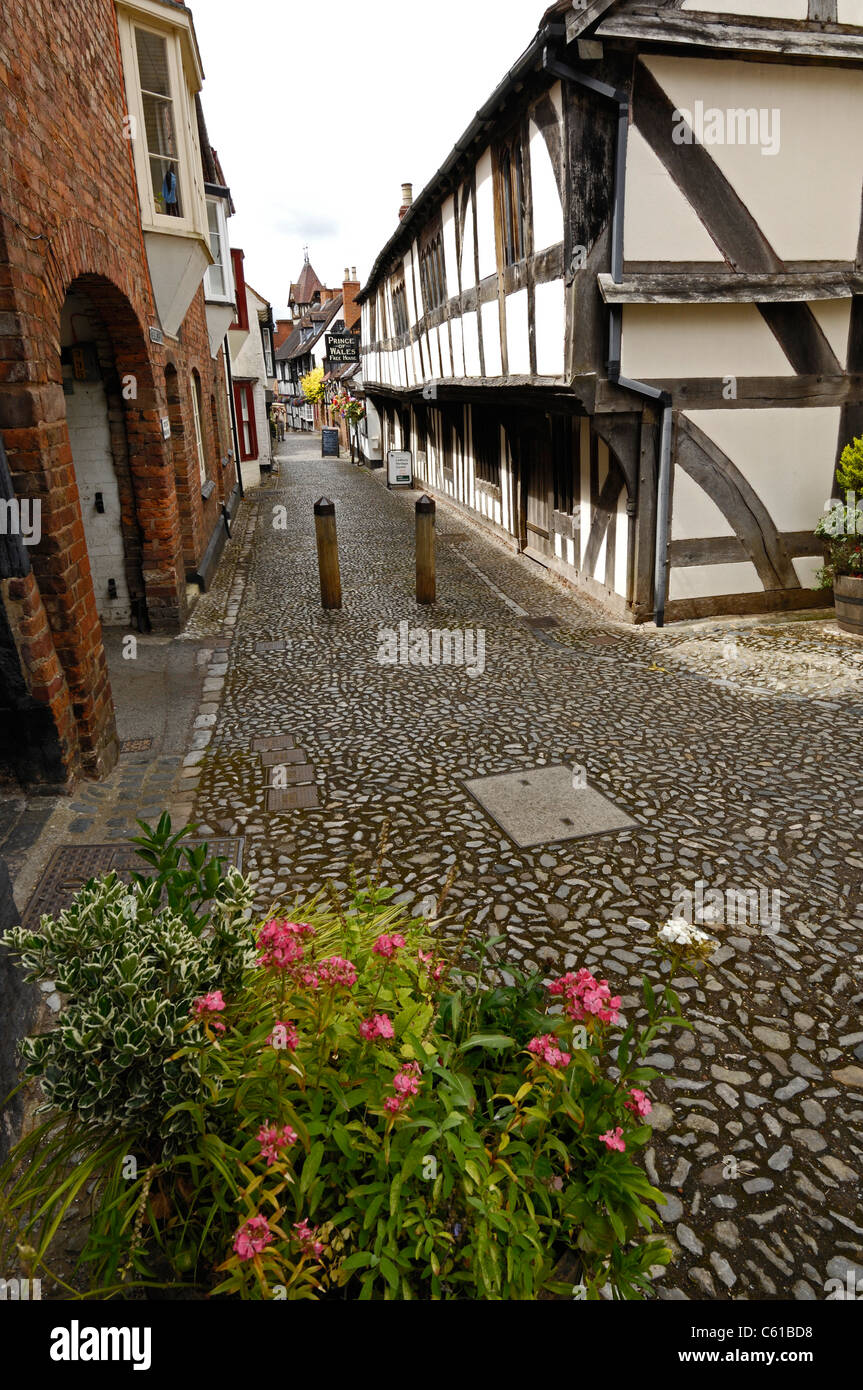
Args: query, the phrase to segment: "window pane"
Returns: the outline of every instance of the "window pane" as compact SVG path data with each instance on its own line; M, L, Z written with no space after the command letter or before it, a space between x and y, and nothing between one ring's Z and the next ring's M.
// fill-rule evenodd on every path
M146 30L136 29L136 45L142 90L170 97L170 87L166 41L162 36Z
M214 259L214 264L208 268L206 275L208 290L211 296L226 296L226 290L222 250L221 227L217 205L214 200L208 199L207 204L210 249Z
M136 39L144 114L145 130L155 211L164 215L182 216L180 190L178 150L173 102L171 98L167 43L161 36L136 28Z

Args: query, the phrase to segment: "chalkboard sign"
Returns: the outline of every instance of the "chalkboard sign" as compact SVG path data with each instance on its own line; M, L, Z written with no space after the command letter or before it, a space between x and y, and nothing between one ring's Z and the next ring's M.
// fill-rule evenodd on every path
M325 428L322 429L322 457L339 457L339 431L334 428Z

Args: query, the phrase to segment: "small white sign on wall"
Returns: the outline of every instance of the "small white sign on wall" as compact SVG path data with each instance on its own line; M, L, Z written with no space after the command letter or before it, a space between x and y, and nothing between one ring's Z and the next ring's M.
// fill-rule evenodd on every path
M388 450L388 486L403 486L412 487L412 455L410 451Z
M161 417L161 429L163 438L167 440L171 437L171 425L169 417Z

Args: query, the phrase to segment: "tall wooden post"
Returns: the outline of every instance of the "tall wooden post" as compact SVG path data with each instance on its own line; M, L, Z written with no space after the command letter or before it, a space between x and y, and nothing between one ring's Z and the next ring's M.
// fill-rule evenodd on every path
M324 609L341 609L341 587L335 515L335 503L323 496L314 505L316 540L322 605Z
M435 501L427 495L423 495L416 503L416 596L418 604L434 604L436 596L435 550Z

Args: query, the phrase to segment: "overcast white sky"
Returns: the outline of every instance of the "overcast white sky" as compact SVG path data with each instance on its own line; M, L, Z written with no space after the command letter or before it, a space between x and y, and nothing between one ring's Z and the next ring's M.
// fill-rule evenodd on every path
M210 139L219 154L238 213L229 222L231 244L244 248L247 278L256 290L271 300L276 317L286 316L289 285L298 276L307 242L312 263L326 285L341 285L345 266L355 266L362 281L397 223L401 183L412 180L416 195L442 163L474 115L534 36L550 0L296 0L190 0L206 78L202 95Z

